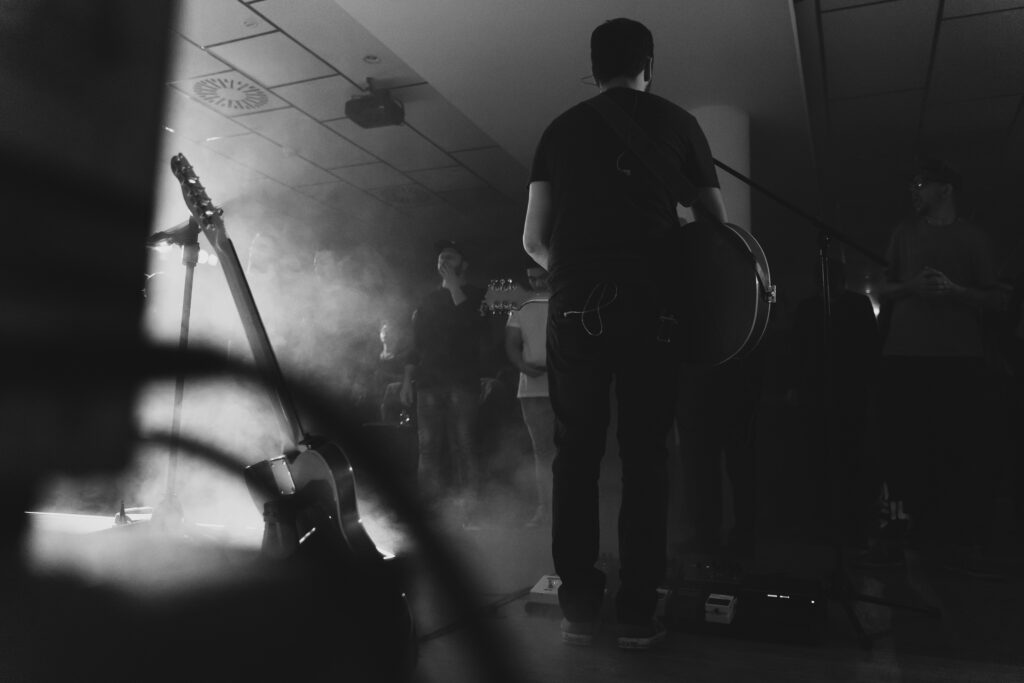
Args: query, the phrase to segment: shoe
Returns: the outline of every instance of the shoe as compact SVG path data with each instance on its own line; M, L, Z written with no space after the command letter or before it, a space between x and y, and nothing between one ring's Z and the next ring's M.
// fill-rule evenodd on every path
M975 579L998 581L1008 579L1008 573L1005 568L1000 566L992 557L988 556L979 548L954 548L948 552L942 564L943 568L948 571Z
M592 645L597 627L597 622L574 622L567 619L563 618L561 622L561 634L563 642L570 645L581 646L587 646Z
M620 632L616 643L620 649L637 650L646 650L666 639L667 630L660 620L652 619L649 623L637 625L633 624L624 624L620 626Z
M906 561L903 547L883 541L878 541L854 561L855 566L864 569L890 569L904 566Z

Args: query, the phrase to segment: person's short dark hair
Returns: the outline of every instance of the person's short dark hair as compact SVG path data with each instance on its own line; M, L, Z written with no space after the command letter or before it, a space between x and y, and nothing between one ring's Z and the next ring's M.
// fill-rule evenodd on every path
M455 242L451 240L439 240L434 243L435 250L435 254L438 255L446 249L454 251L460 255L464 260L468 260L467 254L463 248Z
M922 180L951 184L955 192L961 192L963 181L962 175L952 166L948 163L938 158L925 158L918 164L915 177Z
M653 56L653 35L643 24L630 19L618 18L601 23L591 34L591 55L592 73L597 83L604 83L616 77L632 77L641 72Z

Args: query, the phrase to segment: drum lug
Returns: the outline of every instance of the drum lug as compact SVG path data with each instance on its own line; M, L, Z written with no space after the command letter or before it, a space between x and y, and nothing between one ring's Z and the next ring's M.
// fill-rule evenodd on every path
M771 285L763 286L762 291L762 295L766 302L770 304L777 304L777 286L773 284Z

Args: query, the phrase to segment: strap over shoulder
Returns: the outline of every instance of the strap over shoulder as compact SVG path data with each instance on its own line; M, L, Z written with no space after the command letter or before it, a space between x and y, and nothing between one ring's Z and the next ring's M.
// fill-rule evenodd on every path
M693 184L670 160L664 151L636 122L628 113L611 98L602 93L586 101L588 105L594 108L623 141L627 147L670 192L683 205L689 207L696 201L697 191Z

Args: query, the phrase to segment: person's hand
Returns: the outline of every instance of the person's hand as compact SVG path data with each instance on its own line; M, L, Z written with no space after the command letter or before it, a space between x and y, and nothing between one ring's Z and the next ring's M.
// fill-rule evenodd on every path
M460 275L452 265L448 262L444 262L439 265L438 271L443 280L443 286L450 290L456 287L462 288L465 283L465 279L464 275Z
M402 381L402 384L399 393L399 399L403 406L412 406L414 399L414 395L412 382L408 380Z
M941 297L957 294L962 288L951 280L942 272L934 268L926 267L922 272L926 278L926 287L927 295Z
M525 374L530 377L538 377L546 374L546 366L529 363L524 362L520 369Z
M926 267L906 283L907 288L913 293L919 296L926 297L933 297L940 296L948 292L948 285L952 284L944 274L934 268Z

